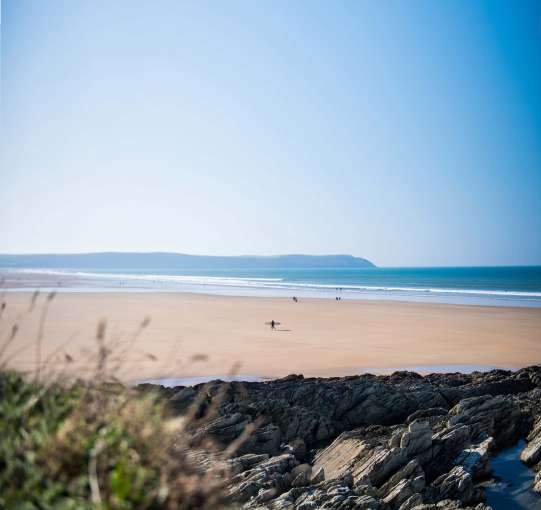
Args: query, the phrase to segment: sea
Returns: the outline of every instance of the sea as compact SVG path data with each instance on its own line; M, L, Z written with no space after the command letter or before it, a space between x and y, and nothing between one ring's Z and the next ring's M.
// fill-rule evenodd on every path
M388 300L490 306L541 307L541 266L506 266L502 267L431 267L399 268L310 268L302 269L278 268L210 270L154 269L121 269L107 270L90 268L66 269L37 268L33 269L0 269L0 276L5 290L60 290L74 292L98 291L103 292L182 292L240 296L314 298L346 300Z

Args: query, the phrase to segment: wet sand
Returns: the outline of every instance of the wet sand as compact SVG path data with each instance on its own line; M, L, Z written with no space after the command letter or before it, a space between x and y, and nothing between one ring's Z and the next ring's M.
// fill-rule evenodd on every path
M254 298L173 293L59 293L46 305L46 295L40 295L33 309L29 311L31 294L27 292L11 292L4 295L7 305L0 320L0 343L4 343L11 333L13 324L18 324L18 331L2 357L11 367L30 372L34 370L37 362L40 321L44 323L41 361L46 361L45 372L90 377L95 372L98 343L96 339L97 323L106 320L105 343L110 349L109 370L121 380L129 382L146 378L221 375L230 372L268 377L284 376L291 373L302 373L306 376L327 376L350 375L376 368L463 364L487 365L512 368L541 363L541 309L470 306L378 301L340 301L320 299L304 299L297 303L285 298ZM272 319L282 322L276 332L264 323ZM139 327L147 316L151 322L145 327Z

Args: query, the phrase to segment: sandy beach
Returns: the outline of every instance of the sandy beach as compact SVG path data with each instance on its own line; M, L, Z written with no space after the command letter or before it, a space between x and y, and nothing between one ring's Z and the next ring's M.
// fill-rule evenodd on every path
M41 359L47 361L47 372L66 371L72 375L89 376L95 370L96 332L99 321L106 320L105 342L112 349L110 368L118 378L130 382L146 378L174 376L222 375L231 372L266 377L284 376L291 373L302 373L306 376L334 376L355 374L366 370L429 365L462 364L487 365L512 368L541 363L541 309L468 306L372 301L343 301L308 299L295 303L291 299L229 297L173 293L59 293L47 304L46 295L40 295L30 312L31 293L14 292L4 295L7 305L0 322L2 342L9 337L14 323L18 325L17 333L3 356L11 367L29 371L35 368L40 325L43 319L43 345ZM273 318L281 323L276 332L264 324ZM151 320L146 327L140 327L146 317ZM74 360L68 363L66 354Z

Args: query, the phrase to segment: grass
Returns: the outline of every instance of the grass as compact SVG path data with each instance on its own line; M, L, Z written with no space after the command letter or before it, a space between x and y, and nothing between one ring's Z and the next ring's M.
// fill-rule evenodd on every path
M116 381L108 369L115 353L106 344L105 323L98 325L96 336L96 350L93 361L95 368L91 381L69 381L47 375L45 362L42 358L43 326L53 295L48 295L45 301L35 345L36 365L33 373L22 374L8 369L9 346L16 346L17 322L3 329L6 333L0 345L0 384L0 508L23 510L68 509L101 509L105 510L218 508L228 505L226 488L228 473L224 462L215 462L212 469L200 468L189 445L189 429L195 425L195 413L190 410L182 417L175 417L170 413L166 402L154 391L142 391L127 387ZM211 443L199 454L224 458L223 452L217 452ZM28 313L32 313L38 295L34 294ZM65 354L65 363L69 364L73 358Z

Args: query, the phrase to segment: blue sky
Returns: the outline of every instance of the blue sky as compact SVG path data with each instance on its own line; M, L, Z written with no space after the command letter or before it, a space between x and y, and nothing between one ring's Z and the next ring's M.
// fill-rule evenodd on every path
M541 264L541 4L537 1L313 1L239 2L3 0L2 5L2 164L0 172L0 252L69 252L115 250L165 250L206 254L344 253L366 257L380 265L464 265Z

